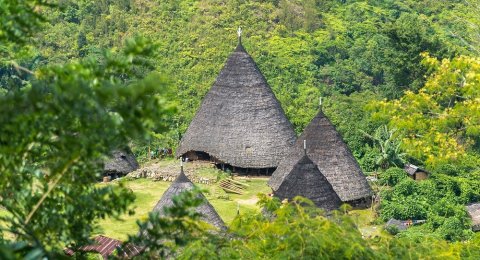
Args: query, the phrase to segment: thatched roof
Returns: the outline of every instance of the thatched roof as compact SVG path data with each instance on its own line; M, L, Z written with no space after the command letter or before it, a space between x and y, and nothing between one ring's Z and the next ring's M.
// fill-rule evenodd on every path
M273 190L277 191L287 175L290 173L297 162L304 154L303 147L305 139L307 144L307 155L318 167L320 171L326 178L342 201L345 202L369 197L372 195L372 191L363 173L354 157L342 138L328 118L320 111L305 129L301 136L297 140L291 151L281 162L276 170L273 174L268 183Z
M295 196L301 196L312 200L318 207L330 210L338 208L342 202L324 175L319 170L317 166L305 154L294 166L292 170L286 175L279 187L274 193L275 196L280 198L281 200L286 199L292 200Z
M183 192L190 190L194 188L194 184L187 178L182 169L179 175L176 179L164 193L161 198L156 205L153 210L159 212L161 216L164 214L163 209L166 207L171 207L173 204L173 197L178 195ZM227 229L223 221L211 204L208 201L203 194L199 194L204 201L201 205L196 208L196 211L202 215L201 219L206 222L220 229Z
M475 203L473 204L467 205L466 208L467 211L472 220L472 230L475 231L480 231L480 203Z
M110 159L105 163L104 168L104 173L107 174L125 175L129 173L138 169L139 165L133 153L128 149L121 149L113 151Z
M212 87L205 97L200 107L184 135L176 152L176 157L181 156L190 151L199 151L207 153L222 162L236 167L247 168L268 168L277 167L278 163L286 154L289 147L295 141L295 134L292 126L271 89L252 58L251 58L240 43L232 54L231 54Z

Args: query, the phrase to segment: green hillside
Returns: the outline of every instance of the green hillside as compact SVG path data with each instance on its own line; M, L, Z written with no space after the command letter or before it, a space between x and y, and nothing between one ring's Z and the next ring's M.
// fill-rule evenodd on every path
M432 69L422 63L424 53L439 59L455 57L459 55L478 56L478 12L474 2L450 1L314 1L121 1L64 1L59 2L60 9L45 9L49 22L42 33L37 35L31 57L24 60L27 67L34 68L43 64L59 64L83 57L101 58L101 52L106 48L121 49L125 40L137 35L148 37L157 47L155 54L147 57L148 64L136 70L138 77L155 70L163 73L172 81L178 103L178 113L167 122L171 130L158 135L154 142L175 147L228 56L237 44L236 30L240 26L243 30L243 44L255 60L280 101L288 117L299 134L317 111L320 96L324 98L324 105L327 113L337 126L359 160L363 159L369 151L364 145L372 142L356 129L371 133L384 122L371 121L364 108L368 101L399 98L407 90L418 91L424 84ZM138 143L142 148L147 143Z

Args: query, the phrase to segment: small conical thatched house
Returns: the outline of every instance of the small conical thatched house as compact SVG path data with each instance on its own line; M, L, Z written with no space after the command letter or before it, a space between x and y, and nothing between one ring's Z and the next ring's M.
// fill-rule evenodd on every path
M112 176L123 176L129 173L138 169L139 165L134 155L129 148L124 149L114 150L109 160L105 162L104 167L104 174Z
M298 161L304 154L303 146L306 139L306 152L308 156L318 167L320 171L327 179L332 186L334 190L343 202L354 202L361 199L368 198L372 195L372 191L356 160L338 132L321 110L317 115L304 130L302 134L297 140L290 154L285 157L271 177L268 183L275 193L278 190L286 177L292 170Z
M191 159L203 158L240 168L254 168L259 169L277 167L281 159L286 155L289 148L295 140L295 134L292 126L271 89L254 61L246 51L240 42L235 51L231 54L212 87L205 97L199 109L184 135L176 152L176 157L185 156Z
M333 189L331 185L323 174L319 170L317 166L310 159L307 155L304 155L293 167L289 173L287 173L282 182L274 193L274 195L282 200L285 199L291 200L298 195L312 200L318 207L328 210L332 210L337 208L343 203Z
M184 173L182 169L179 175L176 179L164 193L152 211L156 211L160 213L160 215L164 214L163 210L165 207L169 207L173 205L173 197L185 191L193 189L194 185L188 178ZM204 196L203 194L199 194L204 201L201 205L196 208L196 211L202 215L202 220L214 226L219 229L223 230L227 228L226 227L223 221L213 207Z

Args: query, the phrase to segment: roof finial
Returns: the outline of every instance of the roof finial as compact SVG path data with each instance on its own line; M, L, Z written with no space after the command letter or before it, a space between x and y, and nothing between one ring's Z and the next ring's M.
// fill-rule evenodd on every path
M241 37L242 31L241 27L238 27L237 32L239 43L240 45L241 43Z
M319 108L321 112L322 109L322 98L320 95L319 100Z
M306 147L306 140L304 140L304 150L305 156L307 154Z

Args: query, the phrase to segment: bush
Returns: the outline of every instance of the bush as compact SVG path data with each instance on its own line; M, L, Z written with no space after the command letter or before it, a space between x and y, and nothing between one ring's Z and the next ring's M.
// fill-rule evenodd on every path
M472 236L472 231L465 229L465 223L462 222L462 220L456 217L450 217L445 219L443 223L436 231L436 232L440 237L449 241L460 241L468 238Z
M398 234L400 231L397 226L391 225L389 225L385 227L385 229L389 234L394 235Z
M389 201L391 202L386 201L382 202L381 209L381 218L385 221L392 218L403 220L412 219L426 219L427 215L428 205L426 205L422 202L411 196L407 196L409 197L403 198L399 197L397 201Z
M364 155L359 161L359 163L363 171L368 172L372 172L376 170L376 163L377 159L380 154L380 152L377 148L373 148L367 145L366 144L365 149L366 150Z
M412 179L408 178L404 178L404 179L397 183L397 185L395 187L395 195L398 196L407 196L420 193L419 192L419 186L418 182L417 182Z
M415 228L411 228L404 232L403 231L401 236L409 236L414 233L414 237L418 237L418 235L429 235L434 236L439 239L445 239L449 241L460 241L470 238L472 234L469 223L469 218L464 208L464 204L477 198L479 188L474 181L459 177L454 177L442 174L436 174L431 178L421 182L417 182L407 177L400 181L394 187L381 191L381 202L380 215L381 219L385 221L391 218L404 220L409 219L420 220L425 219L426 223L419 227L423 230L420 232Z
M434 172L451 176L461 176L468 177L476 170L480 167L480 159L473 154L467 154L460 158L454 163L442 163L437 165L433 170Z
M459 170L457 166L452 164L442 164L436 168L435 171L437 172L451 176L458 176L458 174Z
M388 169L384 172L380 174L380 183L385 185L394 186L404 179L407 178L407 173L402 169L395 167L393 167Z

